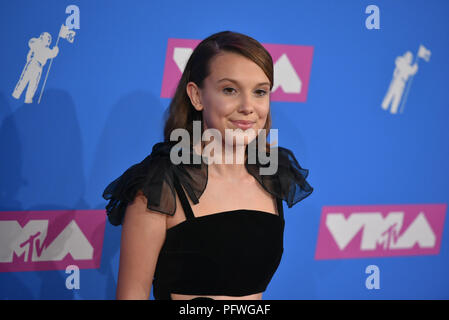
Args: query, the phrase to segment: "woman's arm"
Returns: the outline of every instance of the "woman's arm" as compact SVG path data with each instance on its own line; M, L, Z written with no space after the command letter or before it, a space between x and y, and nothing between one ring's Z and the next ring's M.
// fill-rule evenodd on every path
M139 191L133 202L129 203L127 208L122 226L119 271L116 295L116 299L143 299L148 300L150 295L152 282L159 253L165 240L166 230L166 215L147 208L147 198Z

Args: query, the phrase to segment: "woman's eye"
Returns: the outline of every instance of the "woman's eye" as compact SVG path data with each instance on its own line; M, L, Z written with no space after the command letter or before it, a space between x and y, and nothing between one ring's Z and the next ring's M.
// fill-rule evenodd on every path
M226 92L224 93L228 92L230 91L226 91L229 89L232 90L236 90L234 88L229 87L222 89Z
M265 96L267 93L267 91L263 90L256 90L257 95L260 96ZM232 93L232 90L236 91L234 90L236 89L229 87L225 88L223 90L226 94L231 93Z

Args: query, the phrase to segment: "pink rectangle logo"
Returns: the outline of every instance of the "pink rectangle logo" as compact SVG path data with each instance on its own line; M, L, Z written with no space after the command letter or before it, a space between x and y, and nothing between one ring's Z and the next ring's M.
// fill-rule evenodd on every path
M274 65L274 82L271 94L271 101L305 102L307 99L314 47L312 46L270 44L262 44L272 56ZM193 51L202 40L194 40L169 38L167 48L163 78L161 92L161 97L166 98L172 98L188 60Z
M105 210L53 210L51 211L26 211L0 212L0 272L34 271L53 270L65 270L68 265L75 265L82 269L100 268L102 249L106 217Z
M439 255L443 231L445 215L447 210L447 204L399 204L396 205L333 206L324 206L322 211L315 257L316 260L374 257L383 257L417 255Z

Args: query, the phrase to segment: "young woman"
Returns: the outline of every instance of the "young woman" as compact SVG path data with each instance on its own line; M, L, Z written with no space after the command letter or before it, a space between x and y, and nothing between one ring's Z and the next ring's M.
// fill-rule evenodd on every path
M270 104L270 91L273 86L273 61L266 49L256 40L240 33L225 31L209 36L196 47L189 59L168 110L164 131L164 141L155 144L150 155L141 162L132 166L106 187L103 197L110 202L106 205L109 221L114 225L122 225L119 272L116 297L120 299L148 299L152 288L156 299L260 299L280 263L283 251L284 220L282 202L286 201L289 208L312 193L313 189L306 181L308 170L301 168L291 151L281 147L270 149L269 144L265 151L277 155L277 171L272 174L261 174L262 165L258 157L256 163L248 161L249 144L267 136L271 127ZM213 150L214 159L222 158L222 163L203 160L196 164L192 157L204 155L203 150L209 143L189 140L189 162L174 163L172 149L179 142L169 139L175 129L184 129L190 138L194 136L194 121L201 121L201 133L215 129L218 134L211 141L222 146L223 154ZM242 140L226 138L226 129L245 133L249 128L266 136L247 136ZM225 147L233 151L232 164L226 163Z

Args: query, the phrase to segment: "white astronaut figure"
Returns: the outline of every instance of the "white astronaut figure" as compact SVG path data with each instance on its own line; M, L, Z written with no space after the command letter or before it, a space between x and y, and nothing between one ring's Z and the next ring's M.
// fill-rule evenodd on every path
M27 62L23 70L19 80L12 94L13 98L19 99L23 91L28 84L27 90L25 96L25 103L32 103L32 100L38 86L41 76L43 67L46 63L48 59L54 58L58 55L59 49L56 45L51 49L49 48L52 38L50 34L44 31L39 38L31 38L28 43L30 49L27 56Z
M398 107L402 97L404 91L405 85L409 77L413 75L417 72L418 68L417 63L411 65L413 56L411 52L408 51L402 56L397 57L395 62L396 66L394 71L393 78L391 82L387 93L383 100L382 105L383 110L387 110L390 104L390 102L392 106L390 111L392 114L397 113Z

